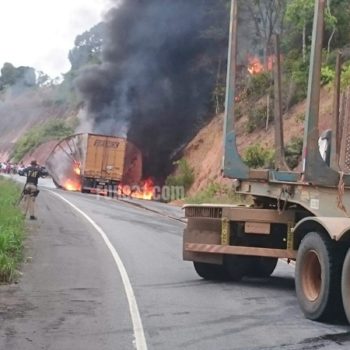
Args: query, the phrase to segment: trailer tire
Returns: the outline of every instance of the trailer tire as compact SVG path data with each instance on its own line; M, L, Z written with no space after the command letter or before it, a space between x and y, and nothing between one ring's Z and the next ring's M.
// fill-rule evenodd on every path
M249 273L250 263L249 256L231 255L226 255L224 259L224 264L229 276L231 281L235 281L237 282L239 281L245 276Z
M317 321L330 321L335 319L344 314L343 308L341 302L340 283L342 263L344 255L335 248L334 244L327 235L316 232L309 232L303 239L298 250L296 262L295 277L296 292L299 305L306 318Z
M112 198L114 198L114 186L111 184L109 184L107 188L107 197Z
M226 280L228 279L228 275L223 265L219 265L207 263L197 262L193 262L195 270L199 276L206 280Z
M350 249L349 249L346 255L344 262L342 271L341 288L343 305L346 316L349 323L350 323Z
M251 257L250 262L250 268L248 274L247 272L247 276L251 277L262 278L266 278L270 276L274 271L276 267L278 260L278 258L270 257Z
M91 193L90 189L91 187L91 183L88 179L84 178L82 178L81 183L81 193Z

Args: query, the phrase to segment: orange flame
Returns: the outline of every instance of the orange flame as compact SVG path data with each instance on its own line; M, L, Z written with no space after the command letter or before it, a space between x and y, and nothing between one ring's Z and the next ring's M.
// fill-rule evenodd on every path
M260 73L264 71L264 67L261 63L259 59L260 58L248 56L248 71L251 75L255 75Z
M77 164L74 164L74 166L73 170L76 175L80 176L81 172L79 163L75 163Z
M264 66L264 65L257 56L250 56L249 54L248 59L248 72L252 75L260 74L261 73L267 70L267 71L271 71L273 69L274 57L275 56L269 56L267 59L266 70Z
M65 190L70 191L79 191L81 190L81 186L80 183L74 181L70 179L67 179L64 183L63 187L64 187Z
M152 179L150 178L145 180L144 179L144 183L142 189L131 194L132 197L141 199L150 200L153 198L154 192L154 184Z
M118 191L120 195L123 195L138 199L151 200L153 199L154 193L154 184L153 179L149 178L147 179L142 181L141 185L139 186L133 186L131 187L127 185L120 185L119 187L119 191Z

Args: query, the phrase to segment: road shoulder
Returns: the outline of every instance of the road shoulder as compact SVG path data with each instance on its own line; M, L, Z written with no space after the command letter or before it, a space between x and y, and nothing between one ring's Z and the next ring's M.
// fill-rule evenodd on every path
M25 258L19 283L7 286L0 286L0 349L12 350L29 349L113 349L117 343L128 349L132 343L133 338L127 303L119 274L104 244L93 228L68 206L44 190L38 198L38 221L28 222L29 233L26 241Z

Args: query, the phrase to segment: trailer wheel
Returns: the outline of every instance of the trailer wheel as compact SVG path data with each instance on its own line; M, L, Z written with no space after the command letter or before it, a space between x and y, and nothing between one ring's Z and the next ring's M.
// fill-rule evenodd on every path
M249 256L231 255L226 255L225 258L224 263L229 276L231 281L240 281L243 277L247 275L249 271L250 263Z
M109 184L107 188L107 197L114 198L114 185L110 184Z
M81 182L81 193L91 193L91 189L90 191L91 186L91 182L85 178L83 178Z
M345 312L347 318L349 323L350 323L350 249L349 249L345 258L343 266L341 284L342 299Z
M341 271L343 255L335 249L334 244L328 237L316 232L309 232L303 239L298 250L295 273L295 281L297 298L301 309L308 319L322 321L331 320L343 314L343 310L341 301L340 284Z
M276 267L278 260L278 258L268 257L251 257L250 263L250 267L249 271L247 275L250 277L265 278L269 277L272 274Z
M207 263L197 262L193 262L195 270L200 277L207 280L226 280L228 279L228 275L223 265L219 265Z

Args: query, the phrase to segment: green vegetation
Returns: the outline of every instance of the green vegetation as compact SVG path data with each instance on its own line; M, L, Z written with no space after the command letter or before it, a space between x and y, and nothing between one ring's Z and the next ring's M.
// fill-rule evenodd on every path
M239 195L235 193L233 189L226 185L224 185L214 182L212 182L204 189L193 196L185 199L185 202L189 204L200 204L209 203L213 204L217 203L224 204L244 204L243 198Z
M288 0L286 8L284 26L286 30L282 41L284 82L286 82L286 89L285 94L289 94L287 101L287 108L305 99L307 93L311 45L315 0ZM333 1L327 1L325 13L325 34L323 50L323 66L321 70L321 84L326 85L333 83L335 75L336 52L338 48L342 48L350 43L348 34L350 29L349 21L345 19L345 14L349 15L350 11L350 5L348 1L344 0L335 0Z
M76 37L74 42L74 46L69 52L68 58L69 58L72 68L71 72L75 72L86 65L91 64L100 63L101 59L102 48L103 38L105 36L106 28L106 24L102 22L92 27L90 30L88 30L81 34Z
M298 115L297 113L296 120L296 121L300 123L304 123L305 119L305 113L299 113Z
M19 139L15 145L11 158L18 162L22 159L24 155L33 150L40 145L45 142L51 140L57 140L70 135L74 133L74 127L67 122L63 120L50 120L50 121L32 128L28 131Z
M268 94L272 88L272 80L271 73L269 72L261 72L261 73L254 75L251 76L248 82L247 91L247 95L252 98L254 99L258 99Z
M0 71L1 75L0 76L0 91L7 87L12 86L16 84L20 84L24 87L29 88L35 86L36 84L35 70L30 67L26 67L22 66L17 68L10 63L6 62L3 66Z
M257 129L262 128L266 119L266 111L261 107L264 100L269 94L272 107L274 103L274 99L271 58L275 53L272 33L277 32L282 33L280 37L281 45L282 83L283 111L285 112L294 105L304 100L307 95L312 33L315 0L280 0L274 1L248 0L243 2L240 11L246 13L246 17L256 29L256 33L251 34L250 40L255 41L260 44L250 55L257 63L257 70L246 77L241 72L237 81L239 90L247 92L243 103L248 106L247 114L248 120L245 130L250 133ZM321 84L325 86L334 83L336 55L338 49L344 49L342 86L343 90L350 85L350 75L348 47L350 40L350 23L347 19L350 15L350 3L346 0L327 1L325 13L325 32L322 61ZM266 18L261 17L262 12L266 14Z
M343 90L350 86L350 61L348 64L343 67L342 78L341 82L341 86Z
M248 120L245 126L245 129L247 133L251 133L258 128L260 128L265 127L267 120L268 108L266 104L258 107L251 107L248 112ZM270 104L269 108L270 118L269 116L270 121L273 120L273 116L272 105Z
M283 63L284 74L283 79L283 87L284 85L283 94L285 97L285 108L289 108L305 99L307 95L309 70L309 52L307 52L307 56L305 60L300 56L300 52L295 49L289 52L285 59Z
M174 163L175 166L176 164L176 172L175 170L176 175L171 175L167 177L166 181L166 185L169 186L183 186L185 190L186 193L194 182L194 175L193 170L188 164L185 158L182 159Z
M328 66L323 66L321 70L321 83L322 85L326 85L330 83L334 80L335 76L335 70Z
M248 104L247 112L248 120L245 125L245 129L247 133L251 133L258 129L265 127L268 117L271 122L273 119L273 101L271 98L268 103L268 96L271 96L272 91L273 87L270 72L262 72L251 76L248 81L247 86L245 97L247 100Z
M271 149L263 147L258 143L248 147L244 153L243 160L249 167L254 168L273 168L274 164L274 151ZM299 163L301 155L302 155L303 139L302 137L293 137L290 141L285 147L285 154L286 162L290 169L294 169Z
M298 166L302 154L303 142L303 138L301 137L293 137L290 142L286 145L285 150L285 156L286 162L290 169L293 169Z
M249 167L254 168L261 168L265 167L270 168L273 166L274 158L274 151L263 147L258 143L248 147L245 152L243 158L243 160Z
M16 277L16 273L18 265L21 261L22 255L24 224L24 218L18 207L15 207L13 203L20 195L20 188L13 182L0 177L0 282L12 282Z

